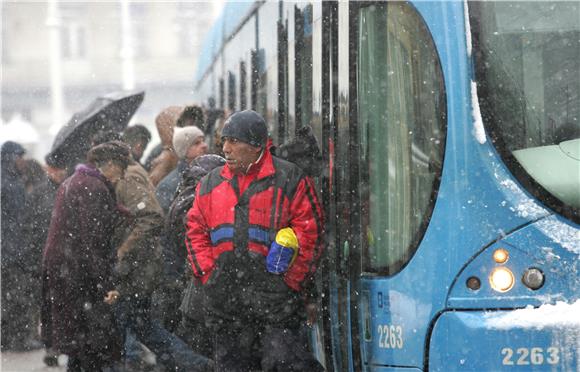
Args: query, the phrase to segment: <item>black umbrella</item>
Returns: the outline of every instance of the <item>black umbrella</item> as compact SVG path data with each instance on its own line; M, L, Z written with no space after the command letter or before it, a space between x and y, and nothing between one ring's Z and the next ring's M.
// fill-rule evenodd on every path
M47 156L54 164L64 167L73 166L77 163L84 161L86 153L90 148L91 137L99 131L109 131L122 132L127 126L129 121L141 104L144 98L145 92L122 92L111 93L97 98L85 109L74 114L67 124L58 131L50 152Z

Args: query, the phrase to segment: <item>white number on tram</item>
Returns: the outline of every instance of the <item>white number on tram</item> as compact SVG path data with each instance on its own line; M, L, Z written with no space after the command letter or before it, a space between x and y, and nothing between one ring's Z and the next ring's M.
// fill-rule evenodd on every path
M501 355L503 356L502 365L538 365L547 364L554 365L559 363L560 359L560 350L556 347L549 347L545 350L539 347L524 348L526 347L514 349L505 346L501 351Z

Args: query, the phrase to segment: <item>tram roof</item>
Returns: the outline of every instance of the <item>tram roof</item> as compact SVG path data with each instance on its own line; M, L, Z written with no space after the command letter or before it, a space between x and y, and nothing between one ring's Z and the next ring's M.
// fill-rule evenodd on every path
M222 12L205 37L197 65L197 70L195 76L196 85L202 78L207 70L212 64L214 59L220 51L223 44L237 29L249 14L257 2L245 0L247 1L233 1L235 2L226 1Z

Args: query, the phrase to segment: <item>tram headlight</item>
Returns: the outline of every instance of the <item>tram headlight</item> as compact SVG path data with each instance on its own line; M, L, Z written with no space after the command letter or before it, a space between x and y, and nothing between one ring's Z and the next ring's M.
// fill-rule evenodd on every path
M493 254L493 258L496 263L500 263L501 264L505 263L509 259L509 255L508 251L502 248L495 250Z
M513 273L509 269L505 267L496 267L492 272L489 278L490 284L495 291L502 292L506 292L510 290L513 286L515 281Z
M479 278L474 276L470 276L472 277L469 277L466 283L466 286L470 289L474 291L475 291L479 290L481 286L481 282Z
M542 287L544 283L544 276L543 272L539 269L535 268L528 268L524 273L522 277L522 281L529 289L536 290Z

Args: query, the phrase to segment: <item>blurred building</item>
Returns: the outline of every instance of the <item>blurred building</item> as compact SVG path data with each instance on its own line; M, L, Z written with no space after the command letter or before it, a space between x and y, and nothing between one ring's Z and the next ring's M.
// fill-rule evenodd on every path
M135 89L146 90L145 100L132 121L145 124L155 135L154 118L161 109L169 105L191 103L197 55L205 34L214 18L216 2L172 2L158 1L130 2L125 0L101 2L48 0L31 2L9 1L2 1L2 85L1 89L2 121L6 122L17 113L37 129L40 139L38 143L27 145L32 155L40 159L50 148L56 130L70 119L72 114L88 105L96 96L123 88L123 62L127 63L127 48L124 48L127 30L123 28L123 21L129 19L132 56L129 62L134 75ZM55 27L60 40L59 61L62 89L63 123L53 123L53 111L51 97L51 57L55 43L49 35ZM122 18L122 4L127 1L129 5L128 17ZM56 4L56 13L49 12L49 3Z

